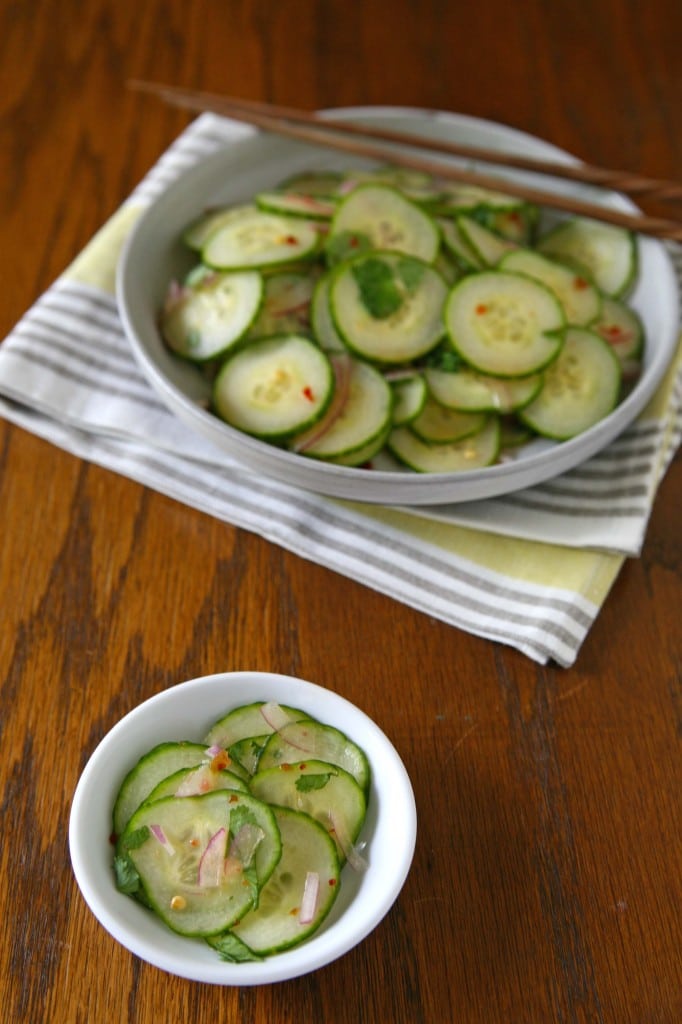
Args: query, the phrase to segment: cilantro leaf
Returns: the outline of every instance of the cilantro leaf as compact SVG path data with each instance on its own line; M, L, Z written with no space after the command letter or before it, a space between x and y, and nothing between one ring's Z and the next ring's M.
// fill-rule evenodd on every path
M124 894L131 895L137 893L140 889L141 882L140 877L130 856L126 854L115 856L113 865L117 889Z
M352 266L352 273L358 287L361 301L371 316L377 319L385 319L389 317L399 309L403 301L403 296L396 280L394 271L386 261L376 257L369 257Z
M306 775L301 775L296 779L295 788L300 792L309 792L322 789L326 786L332 775L331 771L326 773L313 773Z
M219 954L224 961L236 963L254 961L259 961L264 958L255 953L235 935L229 932L210 938L210 944Z

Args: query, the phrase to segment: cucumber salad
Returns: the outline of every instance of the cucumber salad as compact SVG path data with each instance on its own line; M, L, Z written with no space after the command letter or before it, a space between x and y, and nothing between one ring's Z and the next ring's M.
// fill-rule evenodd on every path
M302 172L247 202L206 211L184 231L183 240L194 262L184 280L170 283L159 322L165 343L178 357L194 362L211 382L211 410L233 428L306 457L354 467L407 468L421 473L479 469L513 456L515 449L538 436L563 441L582 433L610 413L639 376L644 342L643 323L626 300L638 276L637 238L627 230L583 218L566 219L545 228L541 209L505 194L452 183L394 166L367 170Z
M172 931L204 940L227 962L257 961L292 947L309 938L325 919L339 894L343 865L360 872L367 866L360 834L365 820L371 772L365 752L341 731L308 716L305 712L269 701L239 706L220 718L201 741L165 741L144 754L124 778L113 807L114 872L117 889L155 912Z

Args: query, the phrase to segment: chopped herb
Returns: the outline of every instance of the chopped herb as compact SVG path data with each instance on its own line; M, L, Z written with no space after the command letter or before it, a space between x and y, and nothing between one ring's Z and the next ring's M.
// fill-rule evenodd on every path
M127 834L122 841L122 846L125 851L136 849L143 845L149 837L150 831L148 826L143 826Z
M210 944L219 954L222 960L229 962L237 963L253 961L261 961L263 957L255 953L235 935L229 932L210 938Z
M406 257L399 260L396 267L396 272L402 282L408 291L412 291L418 286L422 279L426 268L424 264L413 258Z
M393 269L386 261L377 257L369 257L353 265L352 272L359 289L361 301L371 316L377 319L385 319L389 317L399 309L403 302L403 295L399 286Z
M446 345L440 345L428 355L426 362L427 368L438 370L445 372L458 373L464 366L464 360L453 349Z
M124 894L131 895L138 893L141 883L140 877L130 856L126 853L115 857L113 865L117 889Z
M295 786L299 792L309 792L323 789L327 785L332 775L331 771L326 773L313 773L306 775L301 775L296 779Z
M365 253L373 248L372 242L369 236L361 232L349 231L343 231L331 236L325 246L327 261L330 267L351 257Z

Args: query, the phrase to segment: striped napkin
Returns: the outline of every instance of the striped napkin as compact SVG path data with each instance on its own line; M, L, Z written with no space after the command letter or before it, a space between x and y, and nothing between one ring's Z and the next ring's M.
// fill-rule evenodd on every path
M424 509L366 505L310 494L254 473L190 431L160 402L136 364L119 321L114 293L115 270L121 247L140 211L184 170L217 148L250 134L250 129L206 113L193 122L158 161L133 194L47 292L29 310L0 347L0 415L69 452L128 477L199 510L247 530L460 629L511 646L539 662L571 666L626 557L639 554L658 485L682 438L682 345L658 393L635 425L603 452L559 478L513 495L466 504ZM676 266L682 279L682 256L675 251Z

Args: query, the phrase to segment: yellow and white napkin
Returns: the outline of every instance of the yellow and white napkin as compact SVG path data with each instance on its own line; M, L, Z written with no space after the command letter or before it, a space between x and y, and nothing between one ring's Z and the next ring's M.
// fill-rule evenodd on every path
M217 518L259 534L277 544L460 629L516 648L538 662L571 666L626 557L639 554L658 485L682 438L682 345L655 398L634 425L603 452L559 478L512 495L472 503L425 509L372 506L313 495L254 473L191 432L160 401L137 366L122 329L114 295L115 270L122 245L141 210L175 178L203 156L250 133L245 127L207 114L195 120L160 159L131 196L66 271L28 311L0 347L0 415L73 454L115 471ZM672 253L682 280L682 256Z

